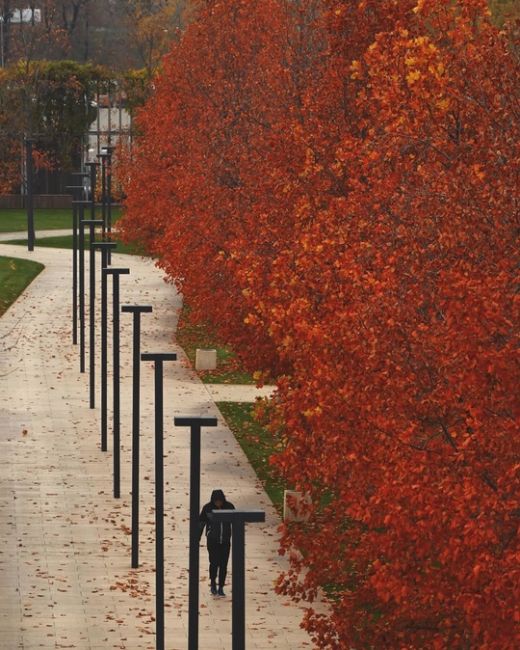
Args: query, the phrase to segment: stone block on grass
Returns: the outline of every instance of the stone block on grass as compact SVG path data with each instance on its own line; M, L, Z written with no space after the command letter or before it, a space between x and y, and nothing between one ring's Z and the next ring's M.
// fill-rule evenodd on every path
M217 367L217 354L216 349L196 349L196 353L195 366L196 370L215 370Z

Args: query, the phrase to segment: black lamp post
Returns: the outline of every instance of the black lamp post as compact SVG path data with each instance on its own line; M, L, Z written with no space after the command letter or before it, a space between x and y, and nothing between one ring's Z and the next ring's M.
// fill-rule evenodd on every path
M27 240L29 252L34 250L35 237L34 224L34 176L33 153L33 140L27 137L25 141L26 165L26 202L27 224L28 236Z
M119 329L120 317L119 290L119 276L125 274L129 274L130 270L126 268L105 267L102 272L113 277L113 493L115 498L120 498L120 333Z
M102 271L101 276L101 451L107 451L107 429L108 411L107 388L108 383L107 372L107 355L108 317L107 290L107 274ZM101 264L102 270L108 266L108 253L118 245L112 242L97 242L93 245L97 250L101 250L102 259Z
M112 153L115 147L109 145L102 148L101 153L96 156L100 159L101 169L101 201L102 215L104 223L103 238L105 240L108 232L108 237L110 240L112 230L111 177ZM111 253L109 250L108 257L109 264L111 260Z
M83 220L82 225L89 225L89 270L90 274L89 289L89 371L90 405L91 409L95 408L95 280L96 276L95 267L95 227L102 225L102 220L89 219L91 220Z
M96 197L97 175L97 168L100 164L96 162L87 162L85 166L89 168L90 182L90 186L91 194L90 201L91 215L91 219L95 219L96 207Z
M79 244L79 305L80 327L80 372L85 373L85 254L85 226L89 226L89 244L95 241L95 227L101 225L101 221L88 219L80 219ZM94 250L90 248L90 313L91 343L92 341L92 334L94 311L95 289L95 269ZM92 366L93 356L91 347L90 361L91 365L90 370L91 374L90 383L91 387L93 386L92 379L93 368ZM93 408L91 395L90 407ZM84 204L89 202L82 202L84 208ZM82 210L82 205L79 209Z
M207 517L216 523L231 523L232 529L232 650L245 650L245 523L265 522L265 512L260 510L213 510Z
M78 226L77 243L78 256L79 260L78 277L79 289L78 287L79 303L79 324L80 346L80 372L85 373L85 272L84 249L85 244L84 237L84 209L88 202L80 200L74 202L77 207ZM85 175L82 173L78 173L74 175Z
M106 161L106 189L107 211L107 230L110 238L112 234L112 154L115 148L115 147L110 145L106 147L107 156Z
M101 183L101 208L103 223L103 239L105 242L106 238L107 216L106 213L106 153L101 153L96 156L100 159Z
M79 205L79 232L78 236L79 272L79 324L80 346L80 372L85 373L85 254L85 235L83 222L84 220L84 205Z
M125 305L120 309L124 313L133 313L133 394L132 417L132 527L132 540L131 563L132 568L138 568L139 564L139 477L140 455L140 348L141 322L141 313L152 313L152 306L146 305Z
M217 418L211 417L174 417L174 426L185 427L190 427L191 436L190 445L190 526L189 549L189 611L188 650L198 650L199 612L199 523L200 497L200 465L201 443L201 427L217 427Z
M67 189L71 190L73 198L72 205L72 332L73 344L77 345L78 321L78 221L79 209L78 202L81 198L81 193L84 187L80 186L67 186Z
M155 516L156 540L156 650L165 650L164 625L164 469L163 446L163 362L176 360L177 356L173 353L145 353L140 355L142 361L153 361L155 365Z

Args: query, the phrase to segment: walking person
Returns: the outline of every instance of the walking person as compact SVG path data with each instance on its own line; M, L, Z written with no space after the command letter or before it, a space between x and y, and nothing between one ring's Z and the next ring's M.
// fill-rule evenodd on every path
M208 519L208 512L218 509L235 509L233 504L227 501L223 492L220 488L212 491L210 502L204 505L199 517L200 539L206 527L206 531L207 547L209 556L209 572L211 587L211 595L225 597L224 589L227 572L227 566L230 552L231 534L231 523L223 523L215 524ZM217 577L218 579L218 590L217 587Z

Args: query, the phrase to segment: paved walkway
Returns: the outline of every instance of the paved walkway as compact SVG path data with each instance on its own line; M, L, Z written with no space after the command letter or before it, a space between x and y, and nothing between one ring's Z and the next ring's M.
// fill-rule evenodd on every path
M53 229L48 230L37 230L35 233L36 244L38 240L49 237L53 237L66 236L71 234L71 229ZM4 233L0 233L0 242L5 241L19 240L23 239L27 240L27 231L20 231L18 232Z
M23 247L2 244L0 254L33 259L47 267L0 320L0 649L5 650L44 648L75 648L79 650L154 649L153 364L143 364L142 407L141 569L130 570L130 493L131 316L122 314L122 499L116 500L111 496L112 454L99 451L99 411L88 409L88 375L79 373L78 349L70 341L70 251L40 248L29 254ZM202 493L205 501L214 487L222 488L235 506L266 509L267 523L247 527L247 648L297 649L313 646L299 627L302 609L273 594L272 583L286 564L277 554L277 514L216 407L209 389L203 385L183 360L183 354L171 341L181 301L148 259L114 255L114 266L131 265L131 275L121 278L121 303L151 303L155 313L143 316L143 351L176 351L181 361L165 364L166 596L166 649L174 650L187 648L188 475L189 463L188 431L172 427L174 414L210 414L219 418L219 427L203 432ZM206 550L201 546L200 650L230 649L231 598L213 600L207 591Z

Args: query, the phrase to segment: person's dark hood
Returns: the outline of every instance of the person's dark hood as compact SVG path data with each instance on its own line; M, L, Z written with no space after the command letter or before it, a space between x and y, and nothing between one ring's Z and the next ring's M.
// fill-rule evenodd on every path
M216 500L222 500L224 504L225 502L226 504L226 499L224 494L222 490L220 489L216 489L212 491L211 498L211 502L214 506Z

